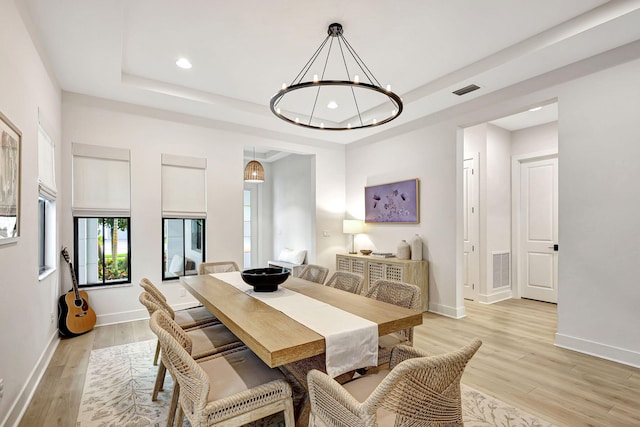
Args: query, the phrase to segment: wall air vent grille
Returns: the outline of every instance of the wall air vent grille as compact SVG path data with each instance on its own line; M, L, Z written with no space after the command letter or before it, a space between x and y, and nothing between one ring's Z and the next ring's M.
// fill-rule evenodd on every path
M465 87L464 87L452 92L454 94L461 96L474 91L478 89L480 89L480 87L474 84L472 84Z
M510 252L493 252L493 289L510 286Z

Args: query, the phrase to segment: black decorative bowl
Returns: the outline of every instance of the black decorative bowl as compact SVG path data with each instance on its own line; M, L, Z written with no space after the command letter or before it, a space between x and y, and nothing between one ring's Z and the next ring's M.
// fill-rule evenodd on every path
M283 268L258 268L256 269L250 269L242 271L241 274L242 279L249 285L253 286L255 292L273 292L278 289L278 285L284 282L290 276L290 270Z

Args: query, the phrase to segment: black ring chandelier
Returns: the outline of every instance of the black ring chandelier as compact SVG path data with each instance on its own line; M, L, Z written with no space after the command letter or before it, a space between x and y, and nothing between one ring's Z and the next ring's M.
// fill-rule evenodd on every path
M279 118L292 124L308 128L326 130L348 130L366 128L377 126L387 123L399 116L403 109L403 104L401 98L391 90L390 86L383 88L343 35L342 24L334 23L328 27L328 34L319 47L295 78L290 85L283 84L282 89L273 96L270 101L270 109ZM317 106L321 88L340 87L350 89L352 101L355 105L351 119L335 122L317 117ZM280 103L286 96L299 91L309 92L315 90L313 103L306 114L293 112ZM324 80L334 40L337 40L345 72L348 80ZM381 118L373 117L365 119L356 95L362 88L368 92L367 97L371 101L370 94L383 95L383 102L376 101L374 111L384 111ZM316 73L311 80L307 77L312 67L328 43L328 49L320 77ZM361 73L366 81L360 81L359 75L355 74L352 80L345 53L351 56L350 63L355 65L356 72ZM331 100L327 108L336 108L337 104ZM383 107L385 103L389 103L388 108Z

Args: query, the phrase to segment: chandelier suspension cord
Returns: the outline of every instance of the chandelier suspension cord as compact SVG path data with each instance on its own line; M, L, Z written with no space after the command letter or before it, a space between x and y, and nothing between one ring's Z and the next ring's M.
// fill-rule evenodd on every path
M378 85L376 86L382 87L382 86L372 73L364 62L359 56L349 43L343 36L339 36L345 43L349 51L352 55L369 80ZM399 106L393 98L389 98L393 105L397 108L399 108Z
M292 81L289 86L292 86L297 83L300 83L308 71L311 66L315 61L317 57L321 52L330 36L327 36L314 53L308 61L302 68L300 71ZM284 97L283 95L273 106L277 106Z
M341 39L345 39L343 38L345 37L341 36L338 38L338 42L342 56L343 61L347 75L347 80L351 79L350 75L344 54L344 52L342 46ZM362 119L361 114L355 93L354 88L350 87L354 101L354 102L360 123L361 126L365 125L364 124ZM362 67L360 67L361 69L362 71Z
M330 44L325 61L325 62L320 80L324 80L324 77L330 54L332 47L333 39L332 37ZM311 113L308 124L310 125L313 118L313 115L315 111L317 103L317 101L321 87L320 84L317 89L316 95L314 101ZM330 37L332 36L328 36L326 37Z
M347 47L349 51L356 60L356 61L367 77L373 84L374 81L377 86L382 87L382 86L369 69L364 62L359 56L349 43L343 35L339 37L345 42L345 46Z
M330 37L331 36L327 36L316 51L298 74L292 81L291 85L301 82L304 77L323 49Z

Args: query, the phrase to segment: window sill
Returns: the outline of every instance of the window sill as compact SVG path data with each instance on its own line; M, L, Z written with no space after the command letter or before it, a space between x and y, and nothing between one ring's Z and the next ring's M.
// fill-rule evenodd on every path
M105 285L85 286L79 287L79 290L91 291L118 288L128 287L132 287L134 285L131 283L118 283L120 284Z
M38 280L41 281L45 279L51 275L52 273L56 271L56 269L54 268L48 268L43 272L39 274L39 276Z

